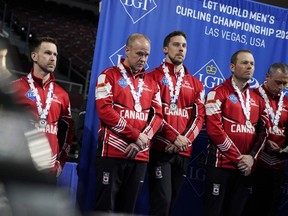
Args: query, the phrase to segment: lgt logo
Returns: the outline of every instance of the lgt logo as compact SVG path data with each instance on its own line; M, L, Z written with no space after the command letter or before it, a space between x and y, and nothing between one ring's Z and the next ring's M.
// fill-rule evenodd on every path
M36 100L36 96L34 94L32 90L28 90L30 91L26 92L25 96L31 100L34 101Z
M113 66L118 65L120 63L121 59L121 58L125 58L125 49L126 45L124 45L120 48L109 57L110 60ZM147 71L149 67L148 63L146 63L145 67L144 67L146 71Z
M157 6L154 0L120 0L120 1L129 17L130 17L134 25L136 23L143 18L149 13L154 10ZM137 9L137 11L135 14L135 9Z
M205 167L206 154L202 151L196 156L195 156L193 160L191 160L188 166L187 174L187 178L186 178L192 188L199 198L200 197L204 194L204 183L206 175L206 171L204 165Z
M204 65L201 69L197 71L194 75L196 77L203 83L205 90L205 92L209 92L211 88L212 88L222 83L225 79L223 75L215 61L212 59Z

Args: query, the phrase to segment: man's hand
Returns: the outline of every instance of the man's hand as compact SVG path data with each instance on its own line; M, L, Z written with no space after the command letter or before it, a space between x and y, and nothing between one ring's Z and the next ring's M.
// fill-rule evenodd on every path
M145 148L149 147L149 140L147 135L143 133L140 133L139 137L138 138L135 143L140 149L141 150L145 149Z
M180 135L178 135L174 142L174 144L178 147L180 151L185 151L187 150L190 143L190 141L187 137Z
M237 158L240 159L240 160L237 165L238 169L242 172L244 176L246 176L250 175L251 171L252 171L252 167L254 163L254 158L250 155L241 155L241 156Z
M172 144L168 144L165 148L165 152L170 153L168 154L179 153L179 149L176 145Z
M59 161L56 161L57 165L58 165L56 173L56 177L59 177L61 175L62 171L62 167Z
M140 148L134 143L130 143L127 147L125 151L126 156L131 159L134 159L140 150Z

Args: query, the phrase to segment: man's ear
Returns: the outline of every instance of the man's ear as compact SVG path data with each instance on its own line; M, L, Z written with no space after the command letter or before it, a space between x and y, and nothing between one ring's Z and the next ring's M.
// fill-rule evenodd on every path
M32 60L35 61L37 60L35 59L36 57L36 53L34 52L32 52L31 55Z
M129 51L130 48L127 46L125 46L125 52Z
M232 64L230 64L230 69L233 74L235 69L235 64L230 63Z
M164 54L167 55L168 53L168 48L167 47L163 47L163 49L162 49Z

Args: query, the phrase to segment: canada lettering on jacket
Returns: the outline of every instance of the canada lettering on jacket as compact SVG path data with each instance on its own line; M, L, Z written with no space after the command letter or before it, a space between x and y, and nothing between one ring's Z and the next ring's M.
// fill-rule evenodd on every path
M285 136L284 131L285 133L285 130L278 128L278 130L279 131L275 132L272 127L269 127L269 133L272 134L280 136L284 136L283 137Z
M249 129L246 125L236 124L232 124L231 127L231 132L236 133L249 133L253 134L255 133L255 129L254 127L250 128Z
M133 110L121 110L120 112L120 116L126 119L126 118L129 119L136 119L144 121L147 121L148 117L148 113L138 112L137 112Z
M189 118L187 110L185 109L178 108L176 111L171 111L169 107L165 107L164 110L165 114L168 115L179 116L184 117L188 119Z
M54 125L47 124L45 128L41 128L36 126L36 127L38 131L47 133L57 135L57 130L58 132L57 126L52 126Z

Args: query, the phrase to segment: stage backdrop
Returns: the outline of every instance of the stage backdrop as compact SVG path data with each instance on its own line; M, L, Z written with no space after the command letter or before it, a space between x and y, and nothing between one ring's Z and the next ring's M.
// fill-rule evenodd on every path
M173 30L182 30L186 32L187 36L188 49L185 64L191 73L204 84L206 93L231 75L229 68L230 56L239 49L250 49L254 55L256 64L254 77L251 81L251 86L256 87L264 80L264 76L270 64L281 61L288 63L288 57L287 53L288 47L288 10L250 1L220 0L216 1L202 0L102 0L102 3L89 90L89 94L79 174L79 206L84 210L90 210L94 199L95 183L94 156L97 144L97 131L99 123L95 107L95 85L98 75L107 67L118 64L120 58L124 56L125 43L128 36L133 33L137 32L146 34L151 40L151 53L146 67L148 71L158 66L163 60L162 46L164 37ZM180 196L181 206L177 203L175 215L199 215L203 193L203 184L205 177L203 166L206 154L207 140L204 128L196 141L186 181ZM137 207L137 213L147 214L149 208L146 184ZM281 205L282 212L287 211L288 202L286 198ZM283 191L287 198L287 183Z

